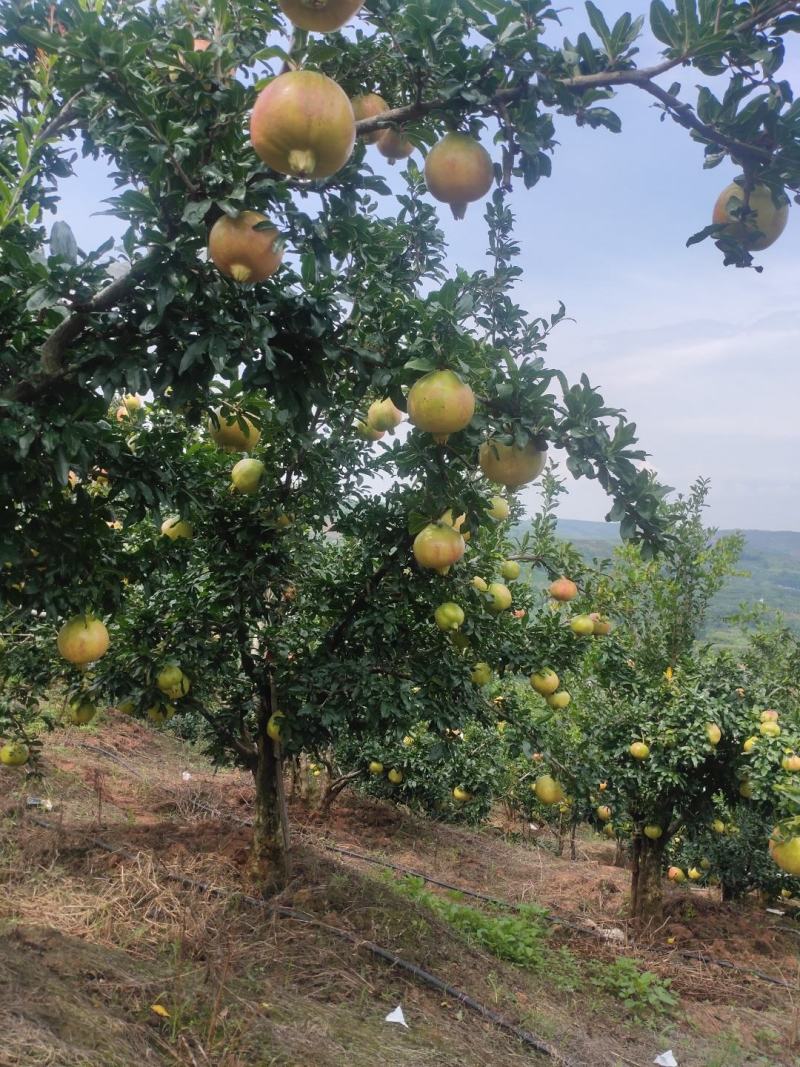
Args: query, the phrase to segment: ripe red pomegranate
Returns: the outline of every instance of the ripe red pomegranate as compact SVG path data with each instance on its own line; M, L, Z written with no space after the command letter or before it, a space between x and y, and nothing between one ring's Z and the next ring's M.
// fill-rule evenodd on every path
M268 221L265 215L251 211L243 211L235 219L223 214L215 223L210 231L208 249L210 258L223 274L241 283L262 281L274 274L283 259L283 246L276 228L254 230L255 225Z
M314 179L328 177L337 172L349 159L355 142L355 119L349 99L339 85L324 74L307 70L288 71L273 79L260 93L253 108L250 123L251 141L256 152L263 161L278 172L304 179Z
M436 199L449 204L456 220L463 218L468 204L485 196L491 188L494 178L494 169L490 155L477 140L463 133L450 132L433 147L426 157L424 172L428 189Z
M566 602L570 601L576 597L578 593L577 585L571 580L562 576L551 583L549 587L549 593L552 598L557 601Z
M351 103L356 121L374 117L383 113L389 109L388 104L378 94L370 93L351 97ZM363 139L366 144L376 144L386 131L382 130L377 130L371 133L363 135Z
M379 152L388 159L391 164L410 156L414 150L414 146L400 129L390 128L381 133L376 143Z
M295 26L305 30L325 33L337 30L347 23L361 8L363 0L278 0L281 9Z

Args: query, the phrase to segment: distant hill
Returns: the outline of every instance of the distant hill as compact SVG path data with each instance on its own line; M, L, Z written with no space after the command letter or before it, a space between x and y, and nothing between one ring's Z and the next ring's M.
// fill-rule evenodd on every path
M747 571L749 576L731 578L712 603L706 629L706 636L724 642L727 627L723 620L738 609L742 603L754 604L760 601L783 614L790 625L800 633L800 532L784 531L742 530L746 540L739 566L740 570ZM571 541L586 559L607 558L620 542L618 524L567 519L559 519L558 535ZM720 535L732 532L720 530Z

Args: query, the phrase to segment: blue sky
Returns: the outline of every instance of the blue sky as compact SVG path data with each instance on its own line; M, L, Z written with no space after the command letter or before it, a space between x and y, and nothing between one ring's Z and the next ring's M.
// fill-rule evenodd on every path
M547 359L574 380L584 370L610 403L623 408L639 427L641 441L662 480L684 491L698 474L712 479L709 520L720 527L800 530L799 476L800 424L796 412L800 386L800 207L794 205L786 231L776 244L758 257L764 273L722 267L721 257L711 242L686 249L685 239L708 223L717 194L737 173L731 164L702 171L702 148L670 120L661 123L649 97L633 87L622 89L612 105L622 118L622 134L576 127L571 120L558 118L553 176L527 192L521 185L513 194L524 272L517 298L533 315L548 315L563 300L572 319L553 334ZM112 190L103 165L83 162L77 179L64 184L61 217L71 223L82 247L89 248L122 229L106 216L92 217ZM454 263L472 269L488 265L475 228L482 215L476 204L460 224L440 212ZM595 484L574 481L560 511L567 518L602 519L608 509L607 499ZM550 32L551 43L584 27L582 8L562 13L563 29ZM795 49L782 72L800 93L800 50ZM661 82L683 81L687 88L701 81L693 71L678 70ZM645 30L642 62L654 59L657 45ZM614 0L601 6L610 21L627 7ZM536 489L522 495L530 510L536 507ZM378 171L385 165L374 149L370 160Z

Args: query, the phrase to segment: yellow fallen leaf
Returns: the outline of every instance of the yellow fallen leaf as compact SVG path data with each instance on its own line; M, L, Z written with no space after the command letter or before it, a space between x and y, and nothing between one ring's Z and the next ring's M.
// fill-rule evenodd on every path
M675 937L670 937L666 939L666 943L669 944L674 944L675 942Z
M152 1005L151 1006L151 1010L156 1014L164 1018L169 1018L170 1016L169 1011L162 1005L157 1003Z

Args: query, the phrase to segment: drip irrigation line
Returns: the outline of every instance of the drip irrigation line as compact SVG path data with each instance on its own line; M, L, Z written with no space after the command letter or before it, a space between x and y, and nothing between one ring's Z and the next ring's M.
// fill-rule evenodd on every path
M421 879L436 886L488 902L506 909L519 911L525 908L524 904L502 900L485 894L453 885L433 878L417 870L332 845L324 841L318 841L324 848L366 862L389 868ZM740 967L732 962L708 956L704 953L681 950L676 951L659 949L663 954L676 954L683 958L696 960L707 964L753 976L765 981L785 988L796 989L798 984L775 977L757 969ZM542 917L550 922L567 927L577 932L597 938L604 941L608 941L601 932L546 912Z
M704 963L746 974L756 977L763 981L796 991L799 985L770 975L757 969L741 967L728 961L707 956L703 953L681 950L679 955L688 959L694 959Z
M520 911L526 905L497 898L438 880L418 870L333 845L309 831L301 831L327 850L347 856L369 864L380 866L421 879L430 884L510 910ZM796 991L799 985L768 974L758 969L742 967L729 961L709 956L703 953L686 950L672 950L656 948L662 954L675 956L751 976L770 984ZM548 912L542 915L546 921L563 926L574 931L610 943L601 932ZM254 821L226 813L195 800L195 807L217 817L244 826L252 827ZM96 746L83 746L110 757L111 753ZM247 898L242 895L250 904L258 898Z
M498 906L508 910L520 911L526 907L524 903L512 902L451 884L434 878L419 870L333 845L309 831L301 831L325 849L370 864L394 870L400 873L419 878L429 884ZM663 954L695 961L752 976L779 987L796 990L797 984L768 974L758 969L741 967L729 961L709 956L703 953L684 950L655 949ZM548 922L563 926L576 932L610 943L603 933L547 911L541 916ZM197 804L204 811L245 826L251 826L253 821L232 815L222 814L209 806Z
M225 899L238 899L248 905L278 916L320 929L350 943L358 949L364 949L395 967L405 971L434 989L451 997L472 1011L564 1067L574 1067L556 1048L529 1030L518 1025L472 998L468 994L421 967L372 942L344 929L325 923L310 914L282 905L271 904L265 900L236 891L224 889L185 875L162 869L161 876L190 888ZM84 840L93 846L110 854L120 856L131 862L137 862L137 855L90 835L84 835ZM31 822L50 831L58 830L58 826L36 816L29 816Z

